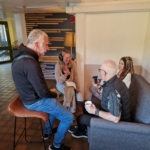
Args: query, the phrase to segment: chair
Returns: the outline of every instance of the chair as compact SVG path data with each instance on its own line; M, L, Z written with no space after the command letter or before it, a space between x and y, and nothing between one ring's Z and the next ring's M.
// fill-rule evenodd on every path
M120 121L117 124L100 118L92 118L90 122L90 126L88 129L88 133L89 149L92 150L150 150L150 83L147 82L142 76L135 74L134 73L131 84L129 88L130 99L131 117L131 122ZM97 101L99 101L98 98Z
M39 118L40 120L41 129L42 135L43 137L43 133L42 120L45 122L47 122L49 118L49 114L42 112L35 111L29 110L26 108L24 106L19 96L18 96L14 98L10 103L7 108L10 113L14 116L15 116L14 129L14 135L13 150L15 150L15 148L19 141L23 133L25 132L25 141L28 142L26 138L26 118L28 117L32 117ZM22 132L17 141L16 140L15 135L16 137L16 127L17 117L24 117L24 128ZM46 150L46 147L44 139L43 138L44 149Z

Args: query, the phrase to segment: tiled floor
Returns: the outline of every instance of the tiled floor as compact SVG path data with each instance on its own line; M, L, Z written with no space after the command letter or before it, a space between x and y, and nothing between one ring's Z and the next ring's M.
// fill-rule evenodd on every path
M0 150L12 150L13 142L13 133L14 121L14 117L10 114L8 112L6 108L9 103L17 94L11 75L11 64L0 64ZM24 137L24 136L21 138L19 143L16 148L16 150L42 150L44 149L43 144L41 138L41 133L39 121L38 119L31 118L27 118L27 129L28 127L27 134L27 138L33 142L29 144L25 142ZM88 144L87 139L82 138L80 139L76 139L71 137L70 133L67 133L64 143L72 148L72 150L88 150L89 148ZM21 129L23 129L23 118L19 118L18 120L17 127L17 137L21 133ZM55 81L51 82L49 79L48 83L49 87L53 88L54 85L55 87ZM79 112L75 114L77 115L76 116L80 113L82 113L81 107L79 103L77 106ZM52 138L48 139L46 142L47 147L52 142ZM55 126L57 125L58 121L56 121Z

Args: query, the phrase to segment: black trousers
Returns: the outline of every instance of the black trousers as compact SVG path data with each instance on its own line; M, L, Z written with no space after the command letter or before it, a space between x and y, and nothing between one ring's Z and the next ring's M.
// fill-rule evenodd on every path
M82 108L83 106L83 114L82 114L77 117L77 121L78 129L79 131L84 132L87 128L88 125L90 128L90 122L91 118L97 118L99 117L92 114L89 114L86 110L84 106L85 106L85 104L84 102ZM100 109L101 105L96 103L92 103L96 106L96 108Z

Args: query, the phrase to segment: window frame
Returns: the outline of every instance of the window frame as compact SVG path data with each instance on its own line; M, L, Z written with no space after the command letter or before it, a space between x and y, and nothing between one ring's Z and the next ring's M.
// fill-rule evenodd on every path
M7 21L0 21L0 25L4 25L6 30L6 34L8 43L8 46L2 47L0 47L0 50L11 50L11 46L10 37L8 25Z

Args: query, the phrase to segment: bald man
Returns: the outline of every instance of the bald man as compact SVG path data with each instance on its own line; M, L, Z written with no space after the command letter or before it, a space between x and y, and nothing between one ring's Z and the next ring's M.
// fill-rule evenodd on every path
M104 82L104 83L102 86L103 90L102 94L101 105L99 106L95 106L94 104L90 105L85 105L85 108L87 112L87 114L83 114L81 115L77 118L77 122L78 126L71 126L69 130L68 131L72 133L72 136L76 138L80 138L82 137L87 138L87 126L91 127L90 126L90 121L92 117L98 117L117 123L121 120L126 121L130 121L130 111L129 94L128 90L125 84L121 80L117 78L116 74L117 70L117 66L115 62L111 60L106 60L101 66L99 70L101 75L101 77Z

